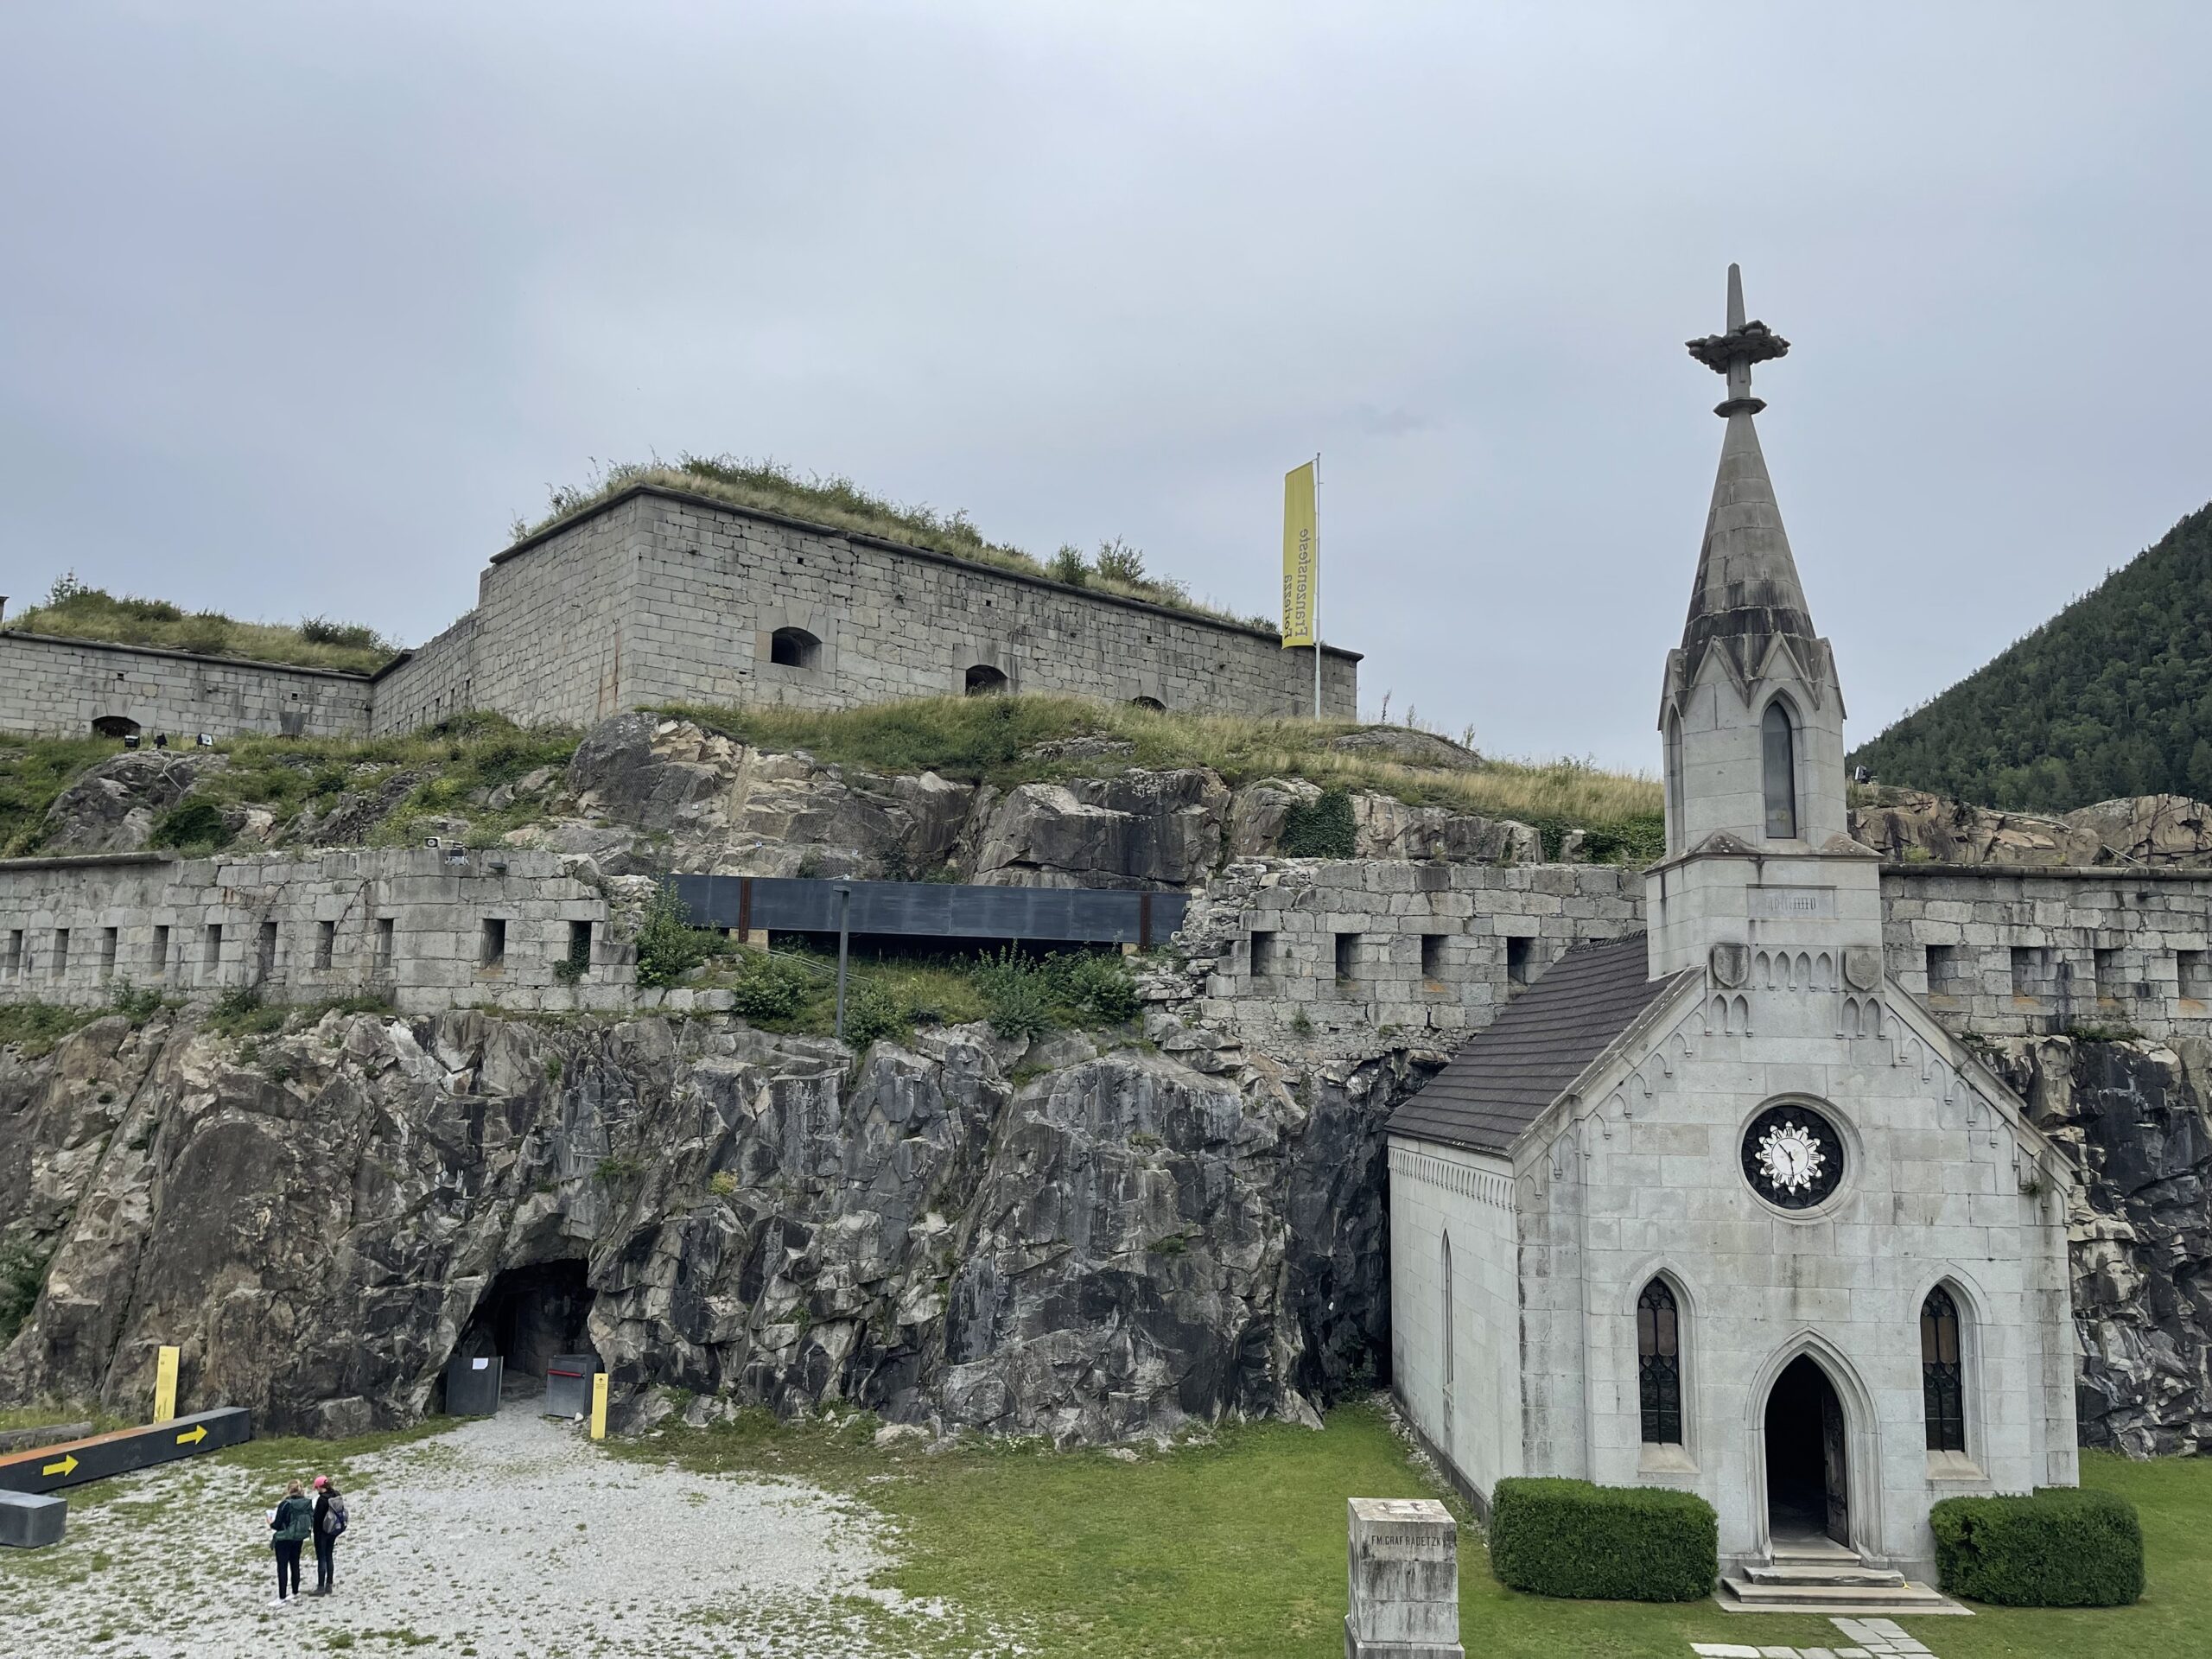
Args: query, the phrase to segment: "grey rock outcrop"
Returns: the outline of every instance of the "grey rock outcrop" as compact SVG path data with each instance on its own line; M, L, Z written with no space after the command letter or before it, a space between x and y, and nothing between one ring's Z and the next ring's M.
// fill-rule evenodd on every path
M1161 1434L1234 1413L1306 1420L1353 1375L1387 1356L1381 1126L1406 1074L1382 1062L1296 1085L1259 1071L1211 1077L1159 1055L1064 1035L1028 1048L959 1027L854 1057L834 1042L767 1035L722 1020L643 1018L567 1029L472 1013L413 1021L339 1014L247 1052L168 1013L143 1027L106 1018L35 1060L0 1051L0 1141L27 1154L0 1168L0 1243L51 1262L30 1323L0 1357L0 1389L13 1395L139 1400L162 1341L182 1345L186 1397L250 1403L270 1430L344 1433L430 1409L447 1357L479 1343L505 1274L573 1262L590 1288L589 1338L611 1370L619 1419L634 1426L665 1410L664 1389L789 1410L842 1399L900 1421L1088 1441Z
M2082 1340L2076 1410L2082 1441L2139 1456L2212 1451L2212 1289L2204 1270L2212 1255L2212 1137L2207 1117L2212 1046L2190 1039L2171 1046L2133 1041L2092 1042L2055 1038L2005 1039L1992 1053L1999 1071L2030 1103L2037 1122L2073 1160L2082 1180L2070 1225L2075 1316Z
M629 714L595 727L571 758L564 785L575 813L587 822L637 831L626 861L606 836L590 846L563 823L522 836L569 850L589 850L605 870L637 873L669 865L721 874L919 876L944 864L965 827L974 789L929 773L885 778L822 764L804 753L765 752L684 721Z
M1338 751L1416 767L1471 770L1482 766L1483 757L1474 750L1444 736L1411 727L1377 724L1359 728L1329 740L1328 747Z
M1184 887L1203 880L1219 860L1230 793L1217 775L1202 767L1166 771L1132 769L1112 777L1058 785L1022 785L987 804L963 849L960 862L976 882L1001 885Z
M226 764L219 756L190 757L183 753L143 749L119 753L92 766L58 795L46 814L38 849L44 854L76 855L136 851L144 848L159 817L182 799L199 777Z
M1924 791L1883 789L1876 804L1851 809L1853 836L1891 861L2033 866L2127 864L2187 867L2212 866L2212 806L2179 796L2157 795L2106 801L2059 816L2009 812L1951 801Z

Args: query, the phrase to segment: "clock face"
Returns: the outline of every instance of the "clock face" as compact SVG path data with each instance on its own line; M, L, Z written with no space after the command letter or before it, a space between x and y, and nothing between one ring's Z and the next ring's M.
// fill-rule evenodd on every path
M1803 1106L1771 1107L1756 1118L1745 1132L1742 1151L1744 1171L1753 1189L1768 1201L1785 1209L1805 1209L1819 1205L1834 1192L1843 1174L1844 1149L1840 1135L1825 1116Z

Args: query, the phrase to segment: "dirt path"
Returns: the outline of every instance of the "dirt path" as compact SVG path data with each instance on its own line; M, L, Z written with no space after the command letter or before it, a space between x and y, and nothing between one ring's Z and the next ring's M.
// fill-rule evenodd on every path
M41 1659L92 1653L140 1659L335 1650L586 1659L586 1656L862 1656L968 1649L953 1631L966 1622L868 1586L885 1558L885 1536L873 1515L850 1499L798 1483L702 1476L611 1458L569 1429L512 1406L499 1416L355 1460L351 1529L338 1547L335 1594L277 1607L264 1516L289 1477L218 1465L181 1465L124 1478L117 1497L73 1510L60 1548L0 1559L0 1602L8 1605L10 1648ZM311 1547L302 1575L315 1583Z

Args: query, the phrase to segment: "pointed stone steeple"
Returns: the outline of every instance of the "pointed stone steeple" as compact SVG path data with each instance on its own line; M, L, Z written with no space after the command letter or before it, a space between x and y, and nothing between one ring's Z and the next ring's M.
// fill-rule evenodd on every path
M1647 896L1654 975L1704 962L1709 947L1758 946L1762 940L1824 941L1831 967L1836 945L1877 951L1881 939L1878 871L1871 851L1850 840L1844 782L1843 703L1829 645L1815 633L1752 419L1764 404L1751 392L1751 365L1786 354L1789 343L1745 314L1740 273L1729 267L1727 332L1688 342L1692 357L1727 378L1727 396L1715 410L1727 423L1681 645L1669 653L1658 722L1664 737L1668 858L1652 869Z
M1728 423L1681 643L1684 679L1694 679L1707 651L1717 648L1728 653L1734 678L1742 683L1757 674L1774 637L1810 642L1816 638L1752 418L1765 404L1751 393L1751 365L1787 354L1789 343L1758 321L1745 321L1739 267L1727 269L1727 333L1688 342L1692 357L1727 378L1728 396L1714 410Z

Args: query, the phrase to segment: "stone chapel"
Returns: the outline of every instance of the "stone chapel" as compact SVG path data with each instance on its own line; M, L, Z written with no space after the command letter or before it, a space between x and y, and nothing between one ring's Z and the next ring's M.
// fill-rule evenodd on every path
M1647 875L1645 934L1573 948L1526 988L1389 1122L1394 1371L1401 1405L1458 1484L1480 1506L1502 1476L1552 1475L1694 1491L1718 1510L1725 1592L1754 1603L1845 1585L1934 1596L1903 1579L1934 1575L1929 1506L1942 1497L2075 1484L2075 1352L2067 1249L2068 1171L2009 1090L1884 969L1878 860L1847 833L1841 695L1828 642L1815 631L1756 431L1750 370L1789 344L1744 311L1738 271L1729 269L1727 332L1689 343L1694 359L1726 376L1725 437L1686 623L1661 687L1667 855Z

